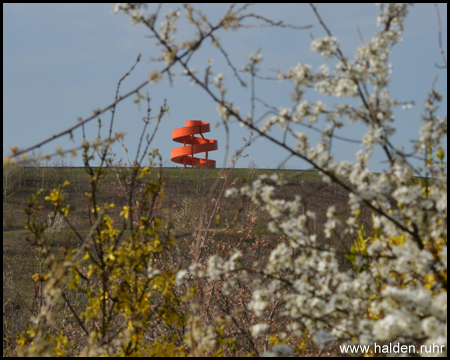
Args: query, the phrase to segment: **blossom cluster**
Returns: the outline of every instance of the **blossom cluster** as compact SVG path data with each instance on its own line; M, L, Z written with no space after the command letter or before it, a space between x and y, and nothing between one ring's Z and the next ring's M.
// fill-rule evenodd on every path
M279 176L260 176L250 184L228 189L225 196L249 198L253 204L266 211L270 219L266 224L269 231L282 234L285 240L272 251L267 263L253 282L252 300L246 306L260 318L266 317L271 304L282 303L288 330L298 337L307 332L319 347L324 348L335 341L348 344L370 344L388 342L446 344L447 304L447 183L444 147L448 120L437 115L443 96L433 89L426 100L423 124L411 155L396 147L393 140L396 108L408 109L414 102L399 102L391 95L389 87L393 68L389 61L392 48L402 40L404 22L411 4L391 3L378 5L377 23L379 30L371 39L358 47L353 58L343 55L338 40L324 27L328 35L311 41L311 49L335 65L323 64L315 70L310 64L298 63L284 72L276 70L278 81L289 81L293 87L291 95L294 106L274 106L259 129L250 115L243 119L232 101L225 101L224 75L220 71L212 81L222 95L220 99L209 91L207 80L202 84L217 104L217 110L224 123L232 115L261 136L273 140L272 127L279 126L283 132L283 141L275 140L293 155L306 161L321 174L324 183L334 182L348 190L350 215L344 220L332 206L327 211L323 232L326 239L342 240L343 236L352 236L355 241L348 255L354 271L339 271L337 250L320 242L307 226L309 220L315 220L316 213L301 211L305 204L300 196L290 201L274 197L275 187L284 184ZM353 162L335 160L331 151L337 130L355 123L362 123L367 130L359 142L361 146ZM227 276L232 285L235 274L243 269L238 265L243 254L235 253L227 261L216 255L209 258L206 264L191 264L189 272L215 281ZM369 170L369 162L376 149L386 156L386 168L380 175ZM242 69L254 81L255 73L263 60L259 52L250 55L250 64ZM321 101L310 101L305 95L309 90L339 99L339 103L331 106ZM373 213L371 230L366 232L358 218L363 206ZM176 45L169 35L175 27L168 22L161 30L160 42ZM299 125L321 131L320 141L313 145L307 132L297 130ZM270 330L263 321L251 328L256 338ZM425 161L422 169L410 162L412 156L422 156ZM163 54L169 65L174 61L166 47ZM183 269L176 278L180 284L188 275ZM200 21L197 25L201 36L205 30ZM285 140L288 135L293 137L294 147ZM200 84L200 78L190 73L192 79ZM188 6L188 14L192 20L193 10ZM219 45L217 38L211 36L215 45ZM233 21L240 21L233 12ZM417 178L426 173L427 179ZM314 128L324 123L322 129ZM169 19L179 18L172 14Z

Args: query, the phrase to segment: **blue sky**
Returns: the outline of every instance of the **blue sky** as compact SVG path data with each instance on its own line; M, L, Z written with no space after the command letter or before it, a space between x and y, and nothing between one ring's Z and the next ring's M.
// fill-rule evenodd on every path
M78 117L84 118L91 115L93 109L104 107L113 101L118 81L134 62L138 54L142 52L142 60L130 77L124 81L120 93L124 94L147 79L150 72L164 66L149 59L159 56L154 40L144 37L150 34L146 28L133 26L127 16L111 14L112 4L3 4L3 152L13 146L28 147L75 124ZM410 149L410 139L417 137L424 100L434 80L438 76L435 87L443 93L445 98L440 114L446 115L447 73L433 64L443 64L439 52L436 13L433 5L417 4L411 10L405 24L404 41L395 48L391 56L393 67L391 94L400 101L413 100L417 103L411 110L396 112L397 144ZM236 66L240 68L246 64L250 52L260 49L264 59L260 67L264 74L270 75L269 68L276 68L285 71L299 62L312 64L314 71L324 60L310 49L311 35L316 38L325 35L309 6L300 4L277 4L255 4L251 10L274 20L301 26L312 24L312 29L303 30L259 28L220 34L224 46ZM208 137L219 140L219 150L208 155L222 165L225 157L225 132L223 127L213 127L220 120L215 105L200 88L191 86L186 78L177 75L172 88L166 78L160 83L144 87L152 99L153 116L166 98L171 114L165 118L151 147L159 149L167 166L176 166L169 161L171 149L178 145L171 141L171 129L183 126L185 120L197 119L210 122L212 126ZM358 26L365 42L369 40L376 30L376 7L372 4L318 4L317 9L347 55L353 57L361 41L357 28ZM246 114L249 108L250 92L239 87L220 54L207 44L203 46L191 65L201 71L206 67L206 59L211 56L214 60L213 72L224 72L226 86L229 90L229 98ZM140 109L133 103L134 97L126 100L118 106L115 121L115 131L123 130L126 134L125 143L131 154L135 153L145 114L145 108ZM246 152L249 156L239 161L237 167L247 167L251 160L261 168L276 168L287 156L286 152L264 140L257 140ZM292 88L285 83L258 81L256 95L277 108L293 106L288 95ZM65 149L81 144L81 132L75 132L73 141L67 136L41 148L42 152L53 153L59 144ZM337 159L353 160L359 146L337 141L334 148ZM230 149L233 153L243 145L242 136L248 137L249 131L232 123ZM202 9L212 19L218 19L228 6L222 5L201 5ZM447 41L447 4L439 4L445 50ZM341 135L358 139L363 131L362 126L344 128ZM370 165L373 171L381 171L384 167L382 153L376 153ZM96 120L86 127L88 140L97 136ZM300 160L291 159L286 166L302 170L308 166ZM185 39L191 30L183 22L180 26L180 38ZM319 100L318 95L313 92L305 94L307 101ZM71 158L72 165L81 166L81 158ZM163 10L182 8L173 4L163 6ZM119 159L124 154L117 145L114 149ZM106 124L110 117L102 114L102 121ZM261 106L255 113L261 115L265 111ZM330 99L321 99L331 105ZM317 137L311 133L313 141Z

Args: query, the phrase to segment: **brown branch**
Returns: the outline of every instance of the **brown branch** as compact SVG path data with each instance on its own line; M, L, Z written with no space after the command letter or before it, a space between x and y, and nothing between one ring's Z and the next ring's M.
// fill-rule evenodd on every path
M80 127L84 127L84 124L92 120L101 114L106 112L107 110L115 108L116 105L130 96L136 93L146 85L150 82L146 80L134 89L124 95L119 97L112 103L102 109L95 110L95 114L83 120L80 120L78 124L47 139L37 144L24 149L16 151L11 155L16 156L27 153L44 145L52 141L65 135L70 134L76 129ZM162 74L166 72L171 68L172 64L167 66L159 73Z
M439 47L442 59L443 59L445 70L447 67L447 62L445 54L443 49L442 40L442 33L441 26L440 13L438 7L436 3L434 3L436 10L438 25L438 31Z
M95 114L83 120L80 120L78 124L74 126L43 141L37 144L22 150L17 151L12 155L17 156L29 152L46 144L58 138L70 133L76 129L97 117L99 115L114 107L114 106L138 91L143 87L148 84L148 79L133 90L123 96L120 97L115 101L106 107L102 109L95 110Z
M127 73L119 80L116 90L115 99L115 103L112 109L112 113L111 117L109 135L109 139L111 139L112 130L113 126L115 111L117 103L119 90L120 86L122 82L126 77L130 75L130 74L134 69L140 60L141 56L141 53L140 53L137 58L136 62L135 63Z
M74 316L77 322L88 337L89 335L89 333L83 324L81 320L77 314L75 310L72 306L70 302L66 296L66 295L63 290L61 293L70 310Z

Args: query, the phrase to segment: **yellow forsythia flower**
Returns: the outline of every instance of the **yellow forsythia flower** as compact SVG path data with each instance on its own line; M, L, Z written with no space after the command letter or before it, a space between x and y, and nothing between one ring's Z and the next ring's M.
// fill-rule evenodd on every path
M128 219L129 215L129 206L125 206L124 205L123 210L120 214L120 215L124 215L125 219Z

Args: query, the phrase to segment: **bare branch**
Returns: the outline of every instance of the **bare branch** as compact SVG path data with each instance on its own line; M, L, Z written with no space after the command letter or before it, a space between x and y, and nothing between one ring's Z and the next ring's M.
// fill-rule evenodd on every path
M439 47L441 55L444 65L445 66L441 67L437 65L435 66L442 68L447 68L447 62L445 54L443 49L442 40L442 32L441 25L440 14L438 6L435 2L434 5L436 10L438 25L438 31Z

